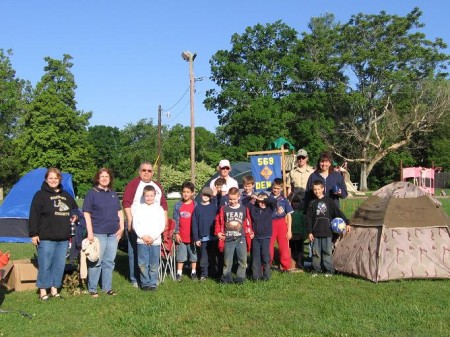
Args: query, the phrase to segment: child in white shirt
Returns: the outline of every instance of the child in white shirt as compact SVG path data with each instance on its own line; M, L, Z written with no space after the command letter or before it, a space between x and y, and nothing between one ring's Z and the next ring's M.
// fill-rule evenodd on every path
M152 291L156 290L158 283L158 271L160 259L160 253L161 235L165 228L165 217L163 208L158 204L154 204L156 193L155 188L151 185L144 186L143 194L145 203L138 205L133 220L134 229L137 236L137 244L138 262L141 278L141 289L145 291Z

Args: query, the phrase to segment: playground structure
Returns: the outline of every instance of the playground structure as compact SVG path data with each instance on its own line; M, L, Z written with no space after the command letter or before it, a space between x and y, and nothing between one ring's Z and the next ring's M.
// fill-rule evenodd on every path
M346 185L347 191L349 197L364 196L365 196L365 193L358 190L358 185L357 183L353 183L350 179L350 175L348 171L346 169L346 165L345 167L341 166L340 168L339 166L339 172L343 175L344 181Z
M435 196L435 170L434 165L432 168L416 167L411 167L403 168L401 161L401 166L400 173L401 175L400 180L409 182L417 186L423 190L430 195Z

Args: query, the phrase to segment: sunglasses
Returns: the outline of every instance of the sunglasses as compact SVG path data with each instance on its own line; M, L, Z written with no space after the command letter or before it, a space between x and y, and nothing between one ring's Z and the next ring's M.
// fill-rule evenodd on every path
M223 168L219 168L222 170L230 170L230 167L221 167Z
M144 169L140 170L143 172L147 172L151 173L153 171L150 169Z
M307 158L304 156L299 156L298 155L297 160L303 160Z

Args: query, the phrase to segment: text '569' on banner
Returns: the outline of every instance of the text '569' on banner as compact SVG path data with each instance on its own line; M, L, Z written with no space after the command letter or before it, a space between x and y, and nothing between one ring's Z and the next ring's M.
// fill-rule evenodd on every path
M255 191L258 192L269 190L271 186L274 179L282 177L281 172L281 156L278 154L271 155L259 155L250 157L252 172L255 182Z

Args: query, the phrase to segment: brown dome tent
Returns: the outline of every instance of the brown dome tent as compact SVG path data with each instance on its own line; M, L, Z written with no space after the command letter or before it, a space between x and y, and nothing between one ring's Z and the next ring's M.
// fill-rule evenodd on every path
M436 278L450 278L450 219L441 206L440 202L428 195L425 191L410 183L404 182L395 182L378 190L359 207L351 220L352 231L346 235L336 243L333 259L335 268L338 272L359 276L377 282L398 279Z

